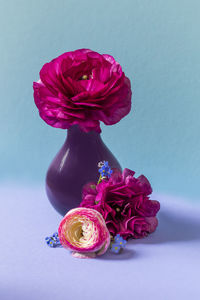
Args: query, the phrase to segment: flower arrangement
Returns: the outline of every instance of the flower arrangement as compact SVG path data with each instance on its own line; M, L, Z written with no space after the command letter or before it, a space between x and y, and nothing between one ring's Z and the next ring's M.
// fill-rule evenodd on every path
M122 173L118 170L112 170L106 161L98 163L100 176L98 182L87 183L83 188L82 201L79 208L72 209L65 215L59 226L58 235L55 234L51 237L46 238L46 242L51 248L60 245L72 251L72 256L80 258L92 258L103 254L109 249L115 253L120 253L127 243L127 240L131 239L142 238L155 231L158 224L156 216L160 208L160 203L155 200L150 200L149 196L152 192L151 185L144 175L134 178L135 172L125 168Z
M112 56L105 54L102 55L89 49L81 49L75 51L67 52L54 59L50 62L45 64L40 71L40 79L33 83L34 95L34 99L40 115L43 120L48 124L54 127L65 129L69 128L73 125L78 124L81 129L86 132L93 130L100 133L100 120L107 125L112 125L118 122L130 112L131 106L131 86L130 81L125 75L120 65Z
M71 250L74 257L89 258L104 254L109 249L115 253L120 253L130 238L142 238L155 231L158 224L156 216L160 208L159 201L149 199L152 192L151 186L146 177L142 175L136 178L134 171L125 168L123 172L116 169L112 169L106 160L98 164L100 176L98 182L88 182L82 189L82 200L79 207L69 210L61 222L57 232L46 238L47 245L53 248L60 246ZM57 128L68 129L74 125L87 133L91 131L101 132L100 121L107 125L112 125L118 122L130 112L132 91L129 78L125 76L119 63L111 56L107 54L100 54L88 49L80 49L78 50L64 53L42 67L39 80L33 83L35 103L43 120L48 124ZM52 180L59 179L57 169L53 166L54 175ZM58 160L62 166L68 154L67 150L62 159ZM61 197L62 206L65 198ZM110 161L112 157L109 153Z
M111 175L105 172L103 174L109 179L102 178L104 179L97 184L94 182L86 184L83 189L83 197L80 206L82 207L86 207L95 209L101 213L105 220L110 233L114 236L120 234L124 239L135 238L139 238L149 235L147 234L155 231L158 223L156 215L160 208L159 202L154 200L150 200L149 196L152 192L151 186L146 177L142 175L137 178L134 177L135 172L125 168L122 174L119 170L115 170Z

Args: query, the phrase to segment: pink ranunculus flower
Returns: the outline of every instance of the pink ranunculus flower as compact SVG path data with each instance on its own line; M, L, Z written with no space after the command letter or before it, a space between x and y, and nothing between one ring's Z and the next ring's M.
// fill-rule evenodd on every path
M93 209L87 208L80 208L80 207L71 210L65 215L60 224L58 231L59 239L63 247L73 251L72 254L74 257L83 258L92 258L98 255L104 254L107 250L110 244L110 234L108 230L104 220L101 214L97 211Z
M101 120L107 125L112 125L118 122L131 111L131 88L130 81L125 75L121 67L112 56L105 54L102 55L89 49L82 49L74 51L65 53L54 59L50 62L45 64L40 71L40 80L33 83L35 102L41 117L46 123L54 127L67 129L73 125L78 124L83 131L87 132L91 130L101 132L100 125Z
M109 231L114 236L119 233L124 239L135 238L142 238L153 232L157 228L158 223L156 215L160 208L160 204L158 201L149 199L149 195L153 192L150 184L146 177L142 175L137 178L134 177L135 172L125 168L122 174L120 171L115 171L108 180L103 180L100 184L90 183L83 188L83 198L80 206L83 207L93 208L100 212L104 218Z

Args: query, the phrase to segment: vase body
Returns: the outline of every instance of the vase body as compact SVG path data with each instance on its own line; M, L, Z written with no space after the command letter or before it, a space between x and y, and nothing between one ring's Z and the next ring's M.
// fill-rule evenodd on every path
M85 184L92 181L97 182L99 177L98 168L98 162L105 160L108 161L111 168L121 169L120 165L116 159L101 139L101 135L93 131L86 133L80 130L78 126L76 125L68 129L66 141L52 162L47 172L46 181L46 190L48 198L53 206L61 215L65 215L68 210L79 206L81 199L82 189Z

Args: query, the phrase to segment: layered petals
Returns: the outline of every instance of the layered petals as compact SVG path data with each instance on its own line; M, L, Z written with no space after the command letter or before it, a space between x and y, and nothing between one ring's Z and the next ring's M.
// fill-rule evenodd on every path
M155 231L158 224L156 216L160 208L160 203L155 200L150 200L149 195L153 192L150 183L144 175L139 176L138 178L134 177L135 172L125 168L122 173L116 169L108 180L103 180L100 184L88 183L83 189L83 197L80 206L83 207L93 208L100 212L104 218L107 226L112 236L119 234L125 239L134 238L142 238Z
M97 211L93 209L87 208L76 208L69 211L65 216L61 222L58 231L59 239L63 247L72 250L73 256L80 258L91 258L96 256L104 254L107 250L110 244L110 235L106 225L104 219L101 214Z
M93 130L101 133L100 125L100 121L104 122L107 126L117 123L130 112L131 106L131 86L130 81L124 74L120 65L116 62L112 56L108 55L102 55L88 49L81 49L74 51L65 53L54 59L50 62L45 64L40 71L40 77L39 81L33 83L34 95L34 99L40 115L43 120L48 124L54 127L67 129L73 125L78 124L83 131L87 132Z

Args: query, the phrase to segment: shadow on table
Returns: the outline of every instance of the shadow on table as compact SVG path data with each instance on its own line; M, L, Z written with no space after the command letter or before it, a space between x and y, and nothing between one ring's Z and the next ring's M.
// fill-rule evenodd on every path
M186 242L198 240L200 241L200 220L194 219L193 220L192 215L186 216L179 215L176 211L176 214L169 211L165 212L160 211L158 219L159 219L159 225L157 229L154 233L150 235L146 238L129 240L127 244L155 244L175 242ZM104 255L99 258L105 260L126 260L138 257L138 253L132 250L129 250L127 246L120 255L112 253L109 251Z
M183 216L169 212L164 212L160 211L158 219L159 219L159 224L157 230L146 238L142 239L132 240L128 242L138 244L157 244L161 243L180 242L184 242L198 240L200 241L200 219L192 219L192 215Z
M129 250L128 247L126 248L119 254L112 253L111 251L106 252L106 253L98 258L98 259L105 260L126 260L134 258L137 258L138 257L138 253L137 252L133 250Z

